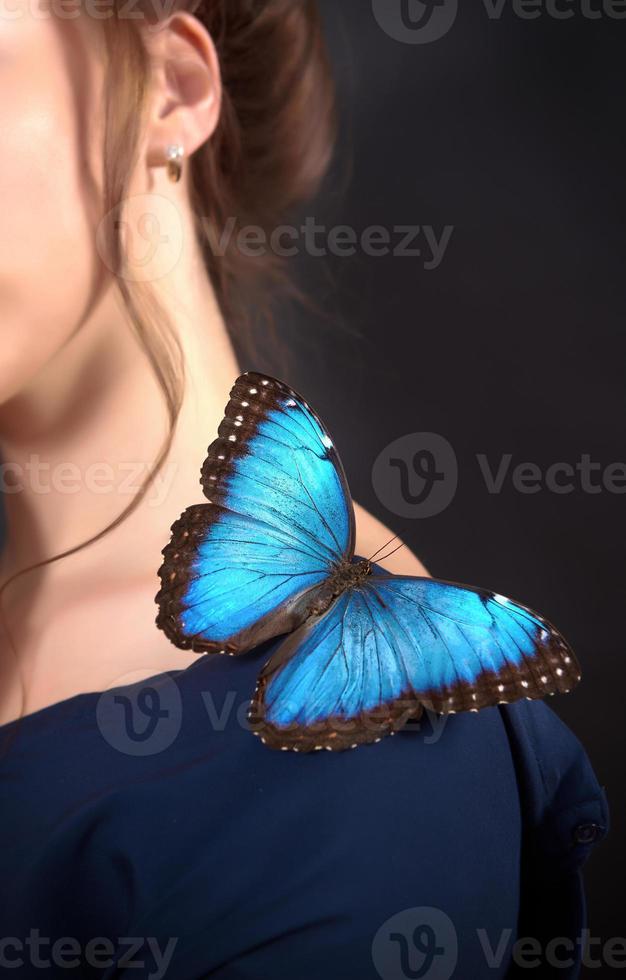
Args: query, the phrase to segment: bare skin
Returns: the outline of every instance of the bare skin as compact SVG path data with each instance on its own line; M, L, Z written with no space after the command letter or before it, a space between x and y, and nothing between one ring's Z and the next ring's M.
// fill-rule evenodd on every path
M0 96L4 140L0 166L0 186L3 190L3 220L0 232L0 449L7 535L0 563L2 582L28 566L71 548L98 532L125 508L157 456L168 427L163 398L152 371L131 330L114 281L101 260L97 245L102 179L100 97L104 78L98 26L85 17L60 22L24 1L14 18L0 20ZM211 137L219 118L221 91L216 55L209 35L193 16L177 14L147 38L155 66L146 129L132 183L133 201L124 214L139 276L150 281L175 324L186 358L186 394L172 449L161 476L135 512L106 537L76 554L17 579L5 593L4 606L12 641L3 629L0 662L0 724L83 692L100 690L189 665L197 656L175 649L154 625L156 572L171 524L187 506L203 501L198 479L203 453L218 427L238 366L193 234L186 175L178 185L167 180L165 147L181 142L187 157ZM392 532L357 505L357 553L368 557L392 536ZM405 547L385 564L392 572L427 575L419 560ZM138 224L146 211L157 218L160 244L148 248Z

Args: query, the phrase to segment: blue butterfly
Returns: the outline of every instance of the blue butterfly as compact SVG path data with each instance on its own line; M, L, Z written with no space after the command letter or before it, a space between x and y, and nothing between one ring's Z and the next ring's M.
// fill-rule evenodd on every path
M394 733L426 708L445 715L570 690L581 677L573 651L551 624L526 607L494 593L428 578L394 576L369 561L354 556L356 518L343 467L326 428L304 399L280 381L249 372L235 382L216 441L209 448L200 479L208 503L189 507L173 526L171 542L164 548L157 624L179 648L239 656L273 637L288 634L261 672L250 710L251 727L270 747L303 751L354 747Z

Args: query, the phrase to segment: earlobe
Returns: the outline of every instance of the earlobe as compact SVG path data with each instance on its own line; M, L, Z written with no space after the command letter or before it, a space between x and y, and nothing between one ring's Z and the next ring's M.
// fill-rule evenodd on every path
M180 180L180 166L183 156L188 157L211 138L218 124L221 104L221 81L218 57L211 37L206 29L196 17L184 11L174 15L146 39L152 63L152 79L151 104L147 127L147 162L149 166L167 168L171 180Z

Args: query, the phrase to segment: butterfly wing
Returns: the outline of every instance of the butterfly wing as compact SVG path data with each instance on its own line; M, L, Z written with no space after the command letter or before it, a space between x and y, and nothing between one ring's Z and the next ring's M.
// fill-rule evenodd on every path
M425 578L408 578L376 573L364 583L341 594L327 613L310 621L285 640L261 673L250 716L255 730L269 746L307 751L320 748L341 749L376 740L401 728L409 718L419 716L425 706L444 715L569 690L580 679L580 670L572 650L551 624L526 607L493 593Z
M216 440L209 448L200 479L208 503L188 508L172 528L172 539L164 550L164 561L160 570L161 588L156 598L159 608L157 624L177 646L205 652L241 653L274 636L292 630L305 619L317 592L339 562L352 556L354 545L354 511L346 480L337 452L322 422L301 397L280 381L249 372L235 382Z

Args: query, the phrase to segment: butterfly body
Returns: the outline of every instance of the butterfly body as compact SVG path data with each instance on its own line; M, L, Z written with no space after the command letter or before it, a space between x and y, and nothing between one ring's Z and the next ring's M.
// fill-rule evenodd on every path
M367 579L372 573L372 565L370 561L364 559L356 558L351 562L341 562L329 576L327 581L317 594L309 610L311 616L320 615L327 611L335 599L348 589L357 587Z
M570 689L580 679L580 669L568 644L549 622L525 606L489 591L437 580L390 575L370 561L354 556L355 529L354 512L343 468L327 429L301 396L277 380L249 372L235 383L217 439L210 447L200 478L208 503L189 508L173 526L171 542L164 548L157 623L180 648L239 655L274 637L285 636L259 676L250 711L251 728L269 747L302 751L347 749L394 733L427 708L443 714L472 711L525 697L536 698Z

